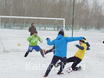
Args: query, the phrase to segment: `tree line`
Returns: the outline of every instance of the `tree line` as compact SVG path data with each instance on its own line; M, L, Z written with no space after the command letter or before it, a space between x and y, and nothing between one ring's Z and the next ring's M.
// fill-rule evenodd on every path
M25 16L42 17L65 18L66 20L66 25L72 25L72 21L73 5L73 0L0 0L0 15L4 15L19 16ZM89 2L89 0L75 0L75 4L74 8L75 12L74 17L75 21L74 19L74 27L79 28L89 29L91 28L102 29L102 26L104 29L104 21L103 23L104 18L103 5L98 4L98 0L92 0L92 2ZM46 21L48 22L44 22L50 24L52 22L48 21ZM20 20L16 19L13 19L18 22L19 20L20 22ZM33 21L31 20L26 20L26 22ZM36 24L41 22L37 20ZM6 21L7 23L7 19L4 19L3 21ZM22 19L21 22L23 22L23 21ZM2 21L1 19L1 23ZM42 20L41 21L42 23Z

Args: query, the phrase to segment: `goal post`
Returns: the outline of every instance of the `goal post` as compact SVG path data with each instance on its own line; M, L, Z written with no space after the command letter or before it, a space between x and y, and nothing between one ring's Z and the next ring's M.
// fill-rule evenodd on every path
M22 16L0 16L0 22L1 24L1 19L4 18L10 19L8 18L13 19L11 18L20 19L38 19L43 20L41 19L46 20L56 20L63 21L62 26L64 27L62 27L65 31L65 18L57 18L45 17L34 17Z
M29 28L29 27L31 23L35 23L36 24L36 28L38 28L38 27L42 27L42 26L45 27L44 25L45 23L47 23L46 26L48 28L49 27L49 29L48 30L52 30L52 27L53 27L53 29L56 28L55 30L57 30L57 29L62 29L63 28L65 30L65 18L50 18L50 17L29 17L29 16L2 16L2 15L0 15L0 26L3 26L4 27L4 30L0 29L0 48L2 48L3 53L5 51L5 52L10 52L10 51L13 51L13 52L24 52L26 50L26 46L29 46L27 45L28 43L27 43L26 39L29 33L27 32L27 30L23 30L22 32L21 30L8 30L8 28L10 29L13 29L13 28L10 27L14 27L14 29L18 29L18 27L20 27L19 29L21 29L22 26L24 26L24 28L23 29L25 29L25 22L27 26L26 29ZM7 30L5 30L5 27L8 27L8 28L6 28ZM44 33L45 31L39 31ZM59 27L54 27L57 26L59 24ZM48 25L48 23L50 24L49 26L47 26ZM16 25L16 28L15 28L15 25ZM38 25L40 24L41 26ZM44 22L44 24L42 22ZM22 24L21 26L20 24ZM25 20L23 21L23 20ZM28 22L28 21L30 21ZM53 24L51 25L51 24ZM53 26L51 27L51 26ZM61 27L63 27L61 28ZM51 35L49 34L49 35ZM24 25L23 24L24 24ZM42 24L42 25L41 24ZM1 28L1 27L0 27ZM50 27L51 27L51 28ZM44 29L43 29L44 30ZM46 31L47 32L47 31ZM49 31L50 32L50 31ZM6 34L6 35L5 35ZM41 35L41 34L40 35ZM0 51L1 51L1 50Z

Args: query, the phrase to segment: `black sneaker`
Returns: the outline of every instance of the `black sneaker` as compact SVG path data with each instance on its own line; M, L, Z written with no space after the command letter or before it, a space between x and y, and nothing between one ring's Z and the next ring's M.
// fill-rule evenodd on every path
M27 57L29 53L30 52L26 52L24 56L25 57Z
M65 73L60 72L62 73L57 73L57 75L63 75Z
M76 67L76 68L72 70L77 71L81 70L81 66L78 67Z
M81 70L81 66L79 66L77 70Z
M47 78L47 76L43 76L43 78Z

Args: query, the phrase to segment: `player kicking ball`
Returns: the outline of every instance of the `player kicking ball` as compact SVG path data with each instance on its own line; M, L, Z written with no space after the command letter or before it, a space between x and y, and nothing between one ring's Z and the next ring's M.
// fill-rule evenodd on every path
M57 75L60 75L64 73L62 72L65 66L66 62L67 51L65 50L67 50L67 46L68 42L77 41L77 40L81 40L85 37L64 37L64 31L59 31L58 36L56 37L57 38L51 41L50 38L45 39L47 40L47 44L49 45L53 45L55 48L54 55L51 62L48 67L44 75L44 78L48 77L48 76L50 72L53 67L54 65L55 67L55 65L60 59L61 62L59 72L58 70Z

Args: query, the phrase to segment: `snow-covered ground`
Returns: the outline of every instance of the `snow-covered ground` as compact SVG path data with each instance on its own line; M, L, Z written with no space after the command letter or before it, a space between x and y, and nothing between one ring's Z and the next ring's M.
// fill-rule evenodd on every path
M42 78L48 66L51 61L53 54L51 53L46 55L45 58L42 58L39 52L36 52L34 51L27 56L29 57L25 58L23 57L28 47L28 43L26 40L26 39L29 35L28 31L26 30L16 30L4 29L0 29L0 78ZM57 72L59 68L53 68L48 77L49 78L104 78L104 71L103 73L104 67L104 45L102 42L104 39L104 32L94 30L86 31L81 30L79 31L74 32L74 36L83 36L87 38L87 40L91 45L91 50L86 53L85 57L81 63L80 65L82 66L82 70L80 71L69 73L71 74L66 73L65 74L60 76L56 75ZM49 38L54 39L57 35L58 32L54 31L39 31L39 36L43 39L43 43L39 43L42 48L47 49L52 48L46 44L46 40L44 39L47 37L51 37ZM78 44L78 42L73 42L68 44L68 55L67 57L73 56L77 49L75 46L75 44ZM71 32L69 31L67 31L65 32L67 36L71 36ZM67 64L65 69L71 65L72 64ZM63 71L65 72L65 70Z

